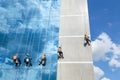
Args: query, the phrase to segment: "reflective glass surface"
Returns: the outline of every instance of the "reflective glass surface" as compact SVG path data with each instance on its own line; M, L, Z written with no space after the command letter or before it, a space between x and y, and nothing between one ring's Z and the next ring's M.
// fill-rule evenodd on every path
M59 29L59 25L60 19L59 21L60 13L60 0L0 0L0 80L56 80L57 66L57 53L58 43ZM29 67L25 65L24 59L27 53L29 53L29 56L33 59L31 60L32 66ZM15 66L12 59L14 55L17 55L21 61L21 65L19 66ZM41 55L44 53L46 56L46 64L45 66L39 65L41 57Z

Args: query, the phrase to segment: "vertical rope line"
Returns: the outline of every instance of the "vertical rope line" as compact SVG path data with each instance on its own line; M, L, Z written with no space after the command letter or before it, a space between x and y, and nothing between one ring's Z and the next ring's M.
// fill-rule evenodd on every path
M41 70L40 71L41 75L40 76L40 80L42 80L42 67L41 65ZM39 41L38 46L39 46L40 40L39 38ZM41 35L42 31L42 29L40 33ZM41 0L40 1L40 5L41 5ZM40 8L40 6L38 7ZM39 47L38 48L39 51Z
M40 34L38 42L38 49L37 58L38 60L38 55L40 51L40 38L43 38L41 36L42 30L40 28L40 32L39 36Z
M33 35L31 41L31 47L30 52L31 54L33 51L33 47L34 43L35 31L34 31L32 35ZM33 53L33 55L34 54L36 53Z
M50 25L51 13L52 8L53 4L52 0L51 3L49 13L49 19L48 24L48 28L51 27L50 31L51 29L52 31L52 42L53 40L53 29ZM51 69L50 68L49 79L50 80ZM51 61L51 56L50 59L50 64L52 64ZM47 32L48 32L48 31L47 30ZM49 37L49 36L48 35L48 37ZM49 52L49 54L50 54L50 53Z
M29 54L32 50L30 48L32 45L32 36L34 33L34 32L33 30L30 34L29 41L28 39L29 44L28 42L28 48L27 46L28 50Z
M44 48L46 52L46 44L48 36L48 29L50 26L50 17L52 5L52 1L51 3L49 11L48 22L47 26L48 25L46 28L46 37L45 38L46 40L44 44L45 44L45 48Z
M21 38L20 36L20 40L17 52L18 53L22 43L23 38L25 31L25 30L24 28Z
M30 33L30 31L28 31L27 38L26 39L26 43L25 52L28 52L28 47L29 41L28 40Z

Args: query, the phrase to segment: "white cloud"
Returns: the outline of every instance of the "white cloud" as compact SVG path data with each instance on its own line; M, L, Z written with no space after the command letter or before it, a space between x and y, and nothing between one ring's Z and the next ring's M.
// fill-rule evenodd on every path
M120 67L120 61L117 59L120 59L120 57L118 55L114 55L109 62L109 65L113 67L117 67L116 68Z
M95 78L94 80L111 80L108 78L104 77L104 73L105 74L103 70L96 66L94 66L94 70Z
M101 77L105 75L104 74L103 69L102 71L99 67L95 66L94 67L95 79L96 80L100 80Z
M111 51L112 45L111 47L112 43L112 42L108 35L106 33L102 33L96 40L92 42L93 58L96 62L97 61L102 59L103 60L109 59L110 58L106 57L106 54Z
M108 61L109 65L110 66L116 68L120 68L120 44L118 44L114 43L111 39L106 33L101 33L103 34L100 34L96 40L92 42L92 46L93 56L94 61L100 61L101 60ZM111 53L111 56L108 57L108 55L110 55Z
M100 80L111 80L105 77Z

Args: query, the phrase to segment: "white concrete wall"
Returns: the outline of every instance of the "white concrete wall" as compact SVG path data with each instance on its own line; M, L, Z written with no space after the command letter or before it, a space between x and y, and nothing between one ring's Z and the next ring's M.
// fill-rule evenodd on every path
M86 32L90 35L89 19L88 16L88 9L87 0L61 0L61 10L60 25L59 40L59 44L62 48L64 54L64 58L63 60L59 60L58 63L57 80L94 80L93 63L92 59L92 55L91 46L88 46L88 44L85 48L84 43L84 35Z

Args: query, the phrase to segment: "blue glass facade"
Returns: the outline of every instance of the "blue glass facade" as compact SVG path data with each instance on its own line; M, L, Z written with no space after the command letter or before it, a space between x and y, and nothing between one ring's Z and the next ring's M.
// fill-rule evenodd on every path
M60 13L60 0L0 0L0 80L56 80L57 68L57 51L58 43L59 29L59 25L60 19L59 21ZM28 67L27 68L24 62L24 58L27 52L28 53L29 53L32 59L32 66ZM12 60L13 55L14 55L16 54L18 55L20 59L22 64L20 66L16 67ZM46 64L45 66L39 65L39 61L43 53L47 54L46 55Z

